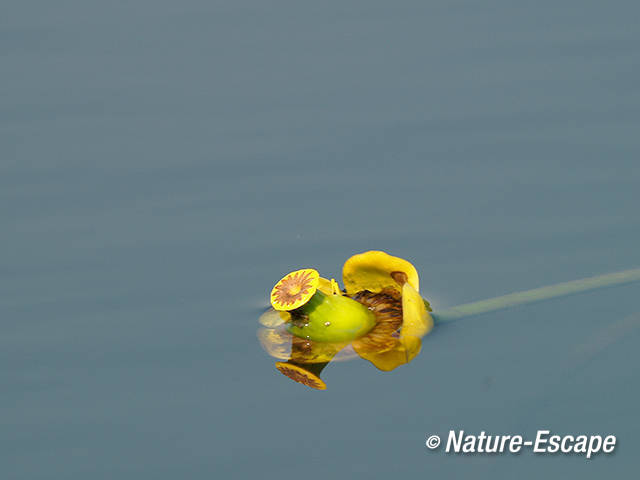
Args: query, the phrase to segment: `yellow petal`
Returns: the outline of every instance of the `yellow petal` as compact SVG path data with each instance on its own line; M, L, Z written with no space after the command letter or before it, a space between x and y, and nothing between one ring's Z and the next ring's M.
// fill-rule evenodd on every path
M409 283L415 290L419 292L419 279L418 274L414 266L406 260L388 254L382 251L369 251L350 257L343 266L343 281L348 295L352 295L363 290L367 290L377 293L388 287L400 291L405 283Z
M319 276L317 289L323 293L327 295L332 295L333 293L332 286L332 282L326 278L320 277Z
M433 327L433 320L426 308L424 301L416 289L408 283L403 286L402 295L403 321L400 340L404 343L415 338L420 339L430 331Z
M337 282L333 279L330 280L319 276L317 289L326 295L342 295L342 293Z

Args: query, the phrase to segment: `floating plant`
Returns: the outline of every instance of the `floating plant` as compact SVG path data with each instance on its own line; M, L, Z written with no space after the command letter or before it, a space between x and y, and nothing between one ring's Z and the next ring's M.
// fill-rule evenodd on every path
M640 268L558 284L457 306L432 315L429 302L419 295L419 278L416 268L409 262L381 251L370 251L352 256L343 265L343 290L334 279L323 279L316 270L308 268L295 271L285 276L273 287L270 297L272 307L259 318L262 327L257 331L260 342L269 355L281 360L275 364L279 371L295 381L320 390L326 389L326 384L320 377L321 370L331 361L347 360L362 357L381 370L390 371L413 360L421 351L421 340L435 325L464 317L608 286L640 280Z

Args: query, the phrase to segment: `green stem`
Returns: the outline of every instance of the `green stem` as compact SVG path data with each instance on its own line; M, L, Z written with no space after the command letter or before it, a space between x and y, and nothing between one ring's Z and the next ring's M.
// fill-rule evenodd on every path
M532 303L587 291L599 288L628 283L640 280L640 268L636 268L619 272L607 274L576 280L509 294L489 299L459 305L438 313L434 317L435 323L442 323L465 317Z

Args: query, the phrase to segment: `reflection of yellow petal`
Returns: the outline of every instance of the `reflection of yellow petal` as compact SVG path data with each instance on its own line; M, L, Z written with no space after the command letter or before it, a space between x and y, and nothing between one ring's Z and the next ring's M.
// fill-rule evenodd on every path
M292 344L290 360L302 364L323 363L332 361L338 352L340 352L347 344L343 343L315 342L292 336Z
M270 356L283 360L288 360L291 355L291 335L286 332L283 335L282 330L269 328L259 328L257 334L258 338L262 346Z
M403 346L399 344L397 347L392 350L382 353L378 353L364 352L360 354L362 358L369 361L380 370L385 371L389 371L393 370L399 366L406 363L406 353Z
M283 325L277 328L260 328L257 333L258 338L262 346L269 355L280 360L291 360L298 363L322 363L332 361L338 361L351 359L357 356L348 342L333 343L329 342L315 342L297 337L287 332Z
M291 315L287 312L280 312L270 308L259 317L259 323L265 327L274 328L283 324L290 321Z
M348 294L352 295L359 291L368 290L377 293L386 288L392 288L399 291L406 281L417 291L419 290L419 279L418 274L414 266L406 260L393 256L381 251L369 251L350 257L343 266L343 281Z
M319 373L314 372L313 366L298 365L290 362L276 362L276 367L281 373L297 382L318 390L326 390L326 383L320 378ZM321 371L324 366L323 364L319 369Z
M419 354L421 347L421 338L429 332L433 326L433 319L429 314L420 295L409 283L405 283L402 290L403 321L399 337L394 348L388 351L377 353L368 349L356 348L357 353L363 358L371 362L379 369L385 371L390 371L403 364L411 362Z

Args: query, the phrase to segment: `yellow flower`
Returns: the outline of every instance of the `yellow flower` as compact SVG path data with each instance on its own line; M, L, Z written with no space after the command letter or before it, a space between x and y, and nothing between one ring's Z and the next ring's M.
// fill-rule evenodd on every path
M380 251L371 251L352 256L343 266L344 291L340 290L336 282L320 277L314 269L299 270L284 277L272 290L271 301L274 310L267 311L259 320L264 327L257 333L261 343L270 356L290 362L277 364L278 369L303 384L301 370L309 371L309 365L349 359L359 356L369 361L381 370L389 371L412 360L421 350L421 338L429 332L433 326L429 305L419 294L419 278L416 269L407 261Z

